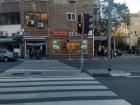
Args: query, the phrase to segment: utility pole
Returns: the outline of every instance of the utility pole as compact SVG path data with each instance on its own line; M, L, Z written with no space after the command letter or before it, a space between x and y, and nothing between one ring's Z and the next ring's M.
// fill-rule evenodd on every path
M111 13L112 7L112 3L113 1L112 0L108 0L108 69L107 67L108 71L111 71L111 55L112 57L111 53L112 55L111 48L111 41L112 34L111 30L112 32L111 20L112 16Z
M82 40L80 41L80 50L81 50L80 52L81 52L81 58L80 58L80 61L81 61L81 71L83 72L84 71L83 64L84 63L84 60L83 60L83 31L80 33L80 39ZM84 21L84 16L83 16L83 13L81 12L81 23L82 23L82 26L84 22L83 21ZM83 28L83 26L82 27ZM82 30L84 30L82 29Z

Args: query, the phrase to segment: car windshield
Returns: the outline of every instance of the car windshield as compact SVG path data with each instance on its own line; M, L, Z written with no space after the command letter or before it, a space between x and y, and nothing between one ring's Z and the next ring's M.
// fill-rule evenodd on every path
M140 0L0 0L0 105L140 105Z

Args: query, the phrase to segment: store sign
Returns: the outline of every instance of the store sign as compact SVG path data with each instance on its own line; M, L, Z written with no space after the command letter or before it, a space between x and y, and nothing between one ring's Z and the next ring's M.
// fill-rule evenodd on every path
M105 36L95 36L95 40L103 41L107 40L107 37Z
M41 42L33 43L28 42L27 45L30 46L40 46L45 45L45 42Z
M48 33L55 37L70 37L68 36L73 37L79 37L81 35L79 34L75 31L70 32L60 31L55 31ZM88 35L87 34L83 34L83 37L87 37Z
M56 37L66 37L70 34L69 33L64 31L60 32L52 31L54 32L50 32L50 34Z

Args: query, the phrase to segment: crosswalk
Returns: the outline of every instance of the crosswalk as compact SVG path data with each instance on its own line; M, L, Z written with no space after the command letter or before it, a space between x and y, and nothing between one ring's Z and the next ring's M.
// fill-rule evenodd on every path
M6 79L1 78L0 81L0 105L48 105L131 105L126 101L122 99L118 99L120 98L114 92L110 91L107 87L103 85L98 81L97 81L93 78L87 76L83 77L78 76L72 77L74 76L70 76L66 77L61 77L41 78L16 78Z

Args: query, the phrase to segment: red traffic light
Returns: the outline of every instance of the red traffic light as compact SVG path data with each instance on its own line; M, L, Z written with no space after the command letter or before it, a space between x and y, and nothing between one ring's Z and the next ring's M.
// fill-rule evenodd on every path
M83 29L83 23L82 22L78 22L77 27L77 31L78 33L82 33Z

